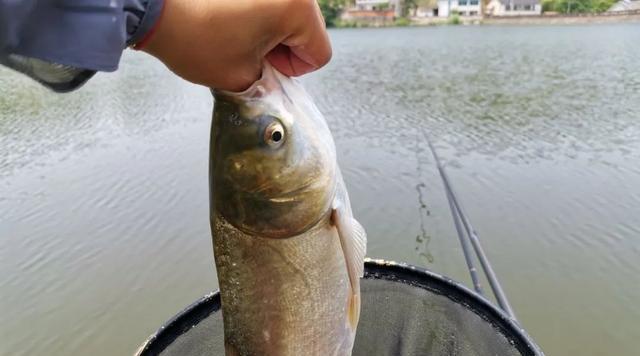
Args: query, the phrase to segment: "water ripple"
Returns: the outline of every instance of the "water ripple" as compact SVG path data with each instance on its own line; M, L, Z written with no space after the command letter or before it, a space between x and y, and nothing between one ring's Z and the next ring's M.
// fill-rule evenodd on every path
M302 79L329 122L356 216L369 232L369 254L411 262L463 280L467 278L444 192L422 132L433 140L524 325L549 354L631 354L636 349L640 267L637 212L640 207L640 73L638 69L640 25L611 26L422 28L332 31L335 56L328 67ZM76 93L55 96L27 79L0 69L0 266L0 295L13 307L0 315L0 334L7 337L10 354L127 354L174 312L216 286L208 224L207 162L211 96L207 89L189 85L169 74L160 63L136 53L126 55L117 74L100 74Z

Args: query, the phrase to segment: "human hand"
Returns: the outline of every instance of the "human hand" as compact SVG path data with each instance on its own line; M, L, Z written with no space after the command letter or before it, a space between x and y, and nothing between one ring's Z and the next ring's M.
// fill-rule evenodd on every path
M218 89L238 91L245 89L260 77L265 57L277 70L288 76L298 76L315 70L326 64L331 59L331 47L320 10L315 0L165 0L163 13L152 35L143 50L158 58L171 70L188 81Z

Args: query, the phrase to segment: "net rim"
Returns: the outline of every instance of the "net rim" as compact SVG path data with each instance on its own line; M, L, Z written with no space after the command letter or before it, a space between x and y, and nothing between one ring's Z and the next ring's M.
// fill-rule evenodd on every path
M487 299L454 280L423 268L404 263L378 259L366 258L364 279L383 280L406 284L446 297L455 303L462 304L498 329L516 348L522 355L545 356L542 351L516 320L513 319ZM135 355L140 356L158 355L176 340L200 322L221 309L221 301L219 292L215 291L205 295L188 306L167 321L140 346Z

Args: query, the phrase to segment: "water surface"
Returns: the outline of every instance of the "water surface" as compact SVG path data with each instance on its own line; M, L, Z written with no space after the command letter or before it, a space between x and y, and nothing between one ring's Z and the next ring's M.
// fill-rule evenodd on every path
M333 31L334 59L326 69L303 79L331 126L356 216L369 232L369 255L421 265L464 282L469 283L441 183L425 141L427 134L435 143L522 324L549 355L634 355L640 335L640 219L636 218L640 209L640 24L555 27L458 27L348 30ZM127 53L117 74L100 74L81 90L67 95L55 95L9 70L0 70L0 355L130 355L149 334L184 306L217 286L208 223L208 140L212 100L208 91L175 78L155 60L140 54Z

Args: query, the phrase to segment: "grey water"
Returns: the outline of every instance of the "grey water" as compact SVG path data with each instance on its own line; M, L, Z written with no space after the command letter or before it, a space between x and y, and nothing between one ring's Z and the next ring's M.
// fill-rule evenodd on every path
M333 133L355 214L369 234L368 256L415 263L470 285L441 182L424 136L433 140L523 327L549 355L633 355L640 337L640 86L640 24L551 27L449 27L331 30L335 56L328 67L302 79L325 115ZM127 52L117 73L99 74L77 93L55 95L8 69L0 72L0 355L131 355L145 338L184 306L217 287L208 222L208 144L212 99L207 89L181 81L150 56Z

